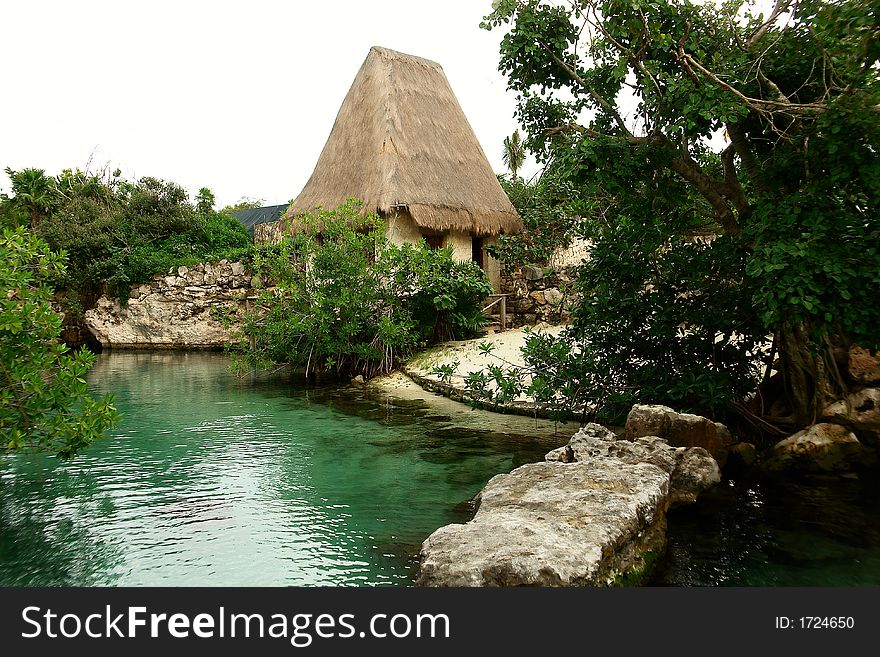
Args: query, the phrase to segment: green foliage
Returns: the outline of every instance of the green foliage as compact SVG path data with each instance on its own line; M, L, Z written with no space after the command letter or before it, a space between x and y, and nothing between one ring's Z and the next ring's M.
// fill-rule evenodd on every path
M451 248L429 249L423 242L419 245L406 244L399 246L391 244L382 238L376 264L390 273L387 283L389 295L412 316L421 343L468 339L480 334L485 321L480 302L493 292L482 268L472 261L457 262L453 259Z
M219 212L226 215L231 215L237 212L248 209L255 209L261 207L264 202L260 199L254 199L243 197L234 204L224 206Z
M589 210L577 189L571 183L557 177L553 171L546 171L537 182L531 182L515 177L509 180L503 176L499 176L499 181L523 221L525 230L517 235L500 235L496 244L487 247L489 253L511 267L525 264L546 263L558 248L568 246L575 235L580 216Z
M214 212L215 197L212 191L206 187L202 187L199 191L196 197L197 204L196 209L199 214L203 216L208 216Z
M581 202L577 234L594 241L593 259L582 267L579 283L583 300L571 329L559 340L535 340L527 354L536 379L533 394L594 413L633 400L720 409L744 397L756 384L755 351L768 335L775 337L783 395L770 422L791 427L810 422L828 399L845 394L846 382L836 372L832 346L880 346L880 307L872 301L879 281L880 192L880 61L880 8L875 0L777 2L768 16L756 2L694 3L632 0L587 0L564 4L525 0L498 0L482 25L488 29L505 26L499 67L519 97L517 117L526 128L528 145ZM722 153L711 151L723 133L727 143ZM695 235L718 235L706 244L691 238Z
M518 178L517 173L524 163L526 154L519 130L515 130L511 136L504 139L503 145L502 158L504 163L509 169L511 173L511 177L514 181Z
M52 181L45 174L45 170L34 168L26 168L19 171L15 171L7 167L5 170L10 179L14 196L13 205L21 214L25 216L32 227L36 227L40 219L48 214L57 203L57 198L52 192ZM8 197L3 199L9 201Z
M253 269L275 285L262 294L253 311L244 320L241 337L242 366L263 367L273 363L287 363L309 372L362 373L368 376L388 371L417 347L433 339L466 338L478 332L484 320L478 303L492 291L481 269L474 263L456 263L449 249L431 251L424 245L392 245L385 239L383 222L375 215L360 216L360 203L352 200L337 209L299 216L301 224L295 235L274 246L256 248L252 262Z
M212 212L213 195L206 187L199 191L199 209L192 208L184 189L177 185L149 176L132 183L113 175L100 176L69 169L54 178L48 178L42 171L26 169L20 172L8 171L13 183L13 195L0 199L0 217L30 216L32 229L54 249L68 253L68 264L64 277L52 282L57 287L65 289L71 303L87 308L104 288L125 302L132 285L145 282L172 267L225 258L234 259L248 255L251 242L246 230L238 221L228 215Z
M7 229L13 229L22 226L27 226L29 222L29 218L23 209L9 202L9 197L5 194L0 194L0 230Z
M48 451L68 458L100 437L118 422L119 417L109 396L99 400L90 396L84 376L94 363L94 355L85 350L71 354L59 341L61 318L50 306L52 291L47 283L63 275L64 257L62 253L51 251L46 243L20 228L14 231L5 229L0 240L0 290L4 295L0 301L0 412L0 453L18 451Z
M558 420L573 416L621 424L634 402L664 403L685 410L707 413L749 393L760 379L763 338L759 317L741 310L749 307L753 291L744 274L745 260L742 245L735 238L699 239L688 234L668 235L668 225L658 220L647 224L622 216L612 224L585 222L594 229L591 258L580 267L577 284L583 299L574 310L573 324L557 336L536 333L529 336L521 354L526 367L500 364L486 372L469 373L465 383L472 398L505 405L526 394Z

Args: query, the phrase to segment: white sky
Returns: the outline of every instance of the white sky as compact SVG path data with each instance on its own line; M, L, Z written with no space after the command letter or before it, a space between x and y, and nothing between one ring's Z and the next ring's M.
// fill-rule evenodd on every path
M491 0L313 0L309 1L253 0L153 0L149 2L86 0L1 0L0 11L0 168L38 167L53 175L69 167L119 167L128 178L149 175L177 182L193 194L204 185L215 191L218 208L244 197L262 200L266 205L286 203L300 192L312 171L344 97L371 46L378 45L439 61L495 172L505 172L501 157L503 139L518 127L513 117L515 98L497 69L500 34L479 29L480 19L491 11ZM0 191L9 191L9 180L0 170ZM522 174L531 175L537 168L530 160Z

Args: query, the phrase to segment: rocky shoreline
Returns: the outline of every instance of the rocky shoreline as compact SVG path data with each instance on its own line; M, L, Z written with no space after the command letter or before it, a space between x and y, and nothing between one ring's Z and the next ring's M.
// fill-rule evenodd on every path
M614 433L598 424L588 424L572 437L568 444L547 454L543 463L527 464L507 474L494 476L478 496L478 509L473 521L446 526L435 531L422 545L419 586L607 586L638 583L649 575L651 566L664 549L666 512L672 505L694 502L702 491L720 482L718 463L700 447L673 447L659 437L641 437L631 441L618 439Z
M701 493L721 481L720 465L732 456L741 467L748 453L754 465L754 445L735 442L726 426L696 415L679 413L668 407L635 405L629 414L622 438L600 424L586 424L563 446L547 453L544 462L528 464L490 480L477 497L477 513L469 523L442 526L421 545L419 586L608 586L641 584L650 577L652 565L666 548L666 512L672 506L696 502ZM880 428L880 404L876 403L878 389L865 389L845 405L826 408L826 420L776 443L766 453L759 467L765 474L783 471L789 476L802 473L842 474L876 466L880 458L872 439Z

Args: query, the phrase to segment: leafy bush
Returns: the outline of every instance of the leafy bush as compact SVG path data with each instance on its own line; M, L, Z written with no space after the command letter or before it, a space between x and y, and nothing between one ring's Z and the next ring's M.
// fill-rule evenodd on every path
M518 178L508 179L504 176L499 176L499 181L522 219L525 230L515 235L500 235L497 243L487 248L491 254L507 265L516 266L526 264L546 264L558 248L568 246L575 235L579 217L589 211L576 189L569 183L564 181L550 169L544 173L538 181L531 182Z
M14 231L5 230L0 238L0 288L5 294L0 301L0 376L4 382L0 386L0 455L5 451L49 451L68 458L103 435L104 431L114 426L119 418L109 396L99 400L90 397L84 377L94 362L94 355L84 349L71 354L59 341L62 319L50 306L51 290L47 282L64 274L63 254L50 251L47 244L20 228Z
M255 248L251 266L275 286L265 291L242 325L240 366L265 367L274 363L288 363L307 372L362 373L369 376L390 370L418 346L435 339L471 337L478 332L484 320L479 303L492 291L483 272L475 263L454 263L450 249L431 251L424 244L397 246L385 240L382 220L374 214L360 216L360 203L352 200L332 211L320 211L299 217L302 224L296 235L275 246Z
M186 192L178 185L151 177L129 182L112 175L101 177L70 169L51 179L39 170L26 169L21 172L9 171L13 184L13 195L0 198L0 215L7 224L29 221L32 229L55 249L63 249L69 256L65 278L54 282L56 286L65 288L72 303L87 309L104 289L126 303L131 285L148 281L152 276L177 266L212 260L241 258L249 254L252 242L246 230L234 217L212 212L210 190L200 189L198 210L189 202Z

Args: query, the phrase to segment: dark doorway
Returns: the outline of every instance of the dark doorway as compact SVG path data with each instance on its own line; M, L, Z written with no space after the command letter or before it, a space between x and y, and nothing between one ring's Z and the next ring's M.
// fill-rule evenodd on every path
M423 237L429 249L434 250L438 250L443 248L443 243L444 239L442 234L424 234Z
M484 258L483 239L479 237L472 237L472 260L478 264L481 268L485 269L484 262Z

